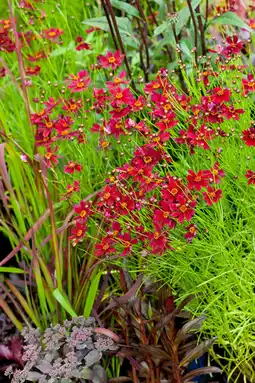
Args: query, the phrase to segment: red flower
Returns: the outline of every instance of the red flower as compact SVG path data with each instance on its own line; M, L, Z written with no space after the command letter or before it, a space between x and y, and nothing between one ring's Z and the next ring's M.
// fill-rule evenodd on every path
M174 202L175 198L181 193L183 193L183 190L184 188L180 181L175 177L170 176L167 178L167 182L163 187L161 192L162 198L170 202Z
M95 255L98 257L106 256L112 253L116 252L116 247L115 249L112 245L113 243L113 239L109 236L107 236L103 238L100 244L96 244L95 247Z
M217 183L217 184L221 182L221 178L225 177L225 173L223 169L219 169L219 164L220 163L216 162L213 167L214 168L210 169L208 173L209 173L210 182Z
M148 232L147 237L149 240L149 245L151 246L152 250L152 254L157 254L161 255L166 249L170 249L173 250L169 245L167 237L165 232L162 232L158 226L155 226L155 230L153 233L149 233Z
M49 168L53 165L59 164L58 163L58 158L60 158L60 156L55 155L58 149L57 145L53 150L49 147L48 147L45 156L44 154L44 159L46 163L47 167L49 167Z
M222 89L224 88L217 87L212 90L213 93L211 97L212 102L213 102L218 105L224 103L222 102L227 102L230 100L231 92L229 89Z
M63 110L67 110L66 111L75 113L79 111L79 110L82 106L82 101L81 99L77 100L77 101L71 98L71 99L64 101L64 103Z
M44 30L43 33L43 37L49 40L54 41L58 40L59 36L63 35L64 31L56 28L49 28L51 29Z
M67 79L68 87L70 90L71 88L71 92L81 92L87 89L89 85L91 82L91 80L89 76L88 71L84 70L81 71L76 74L78 75L70 75L70 78Z
M106 84L109 90L110 90L119 86L122 84L127 84L131 81L127 80L125 80L126 76L126 72L124 71L122 71L119 75L119 76L114 78L113 81L107 81Z
M137 243L138 241L136 238L132 239L130 233L124 233L123 235L119 235L117 239L124 248L120 255L121 256L125 256L132 251L132 245Z
M82 168L83 167L79 164L75 162L71 161L69 161L69 162L66 166L65 164L64 171L65 173L72 174L75 172L73 171L81 172Z
M255 90L255 80L252 74L248 74L247 77L247 79L242 79L242 83L244 88L244 94L248 94L250 92L254 92Z
M41 51L39 51L39 52L33 55L28 55L27 58L30 62L35 62L40 60L40 59L48 57L47 56L47 54L45 52Z
M119 120L111 119L107 125L106 126L104 130L106 132L111 135L116 135L114 136L118 139L121 134L125 134L126 133L124 124Z
M228 36L226 39L227 44L226 47L224 47L221 53L222 55L226 57L236 54L240 53L242 51L244 44L242 41L238 41L238 36L236 35L232 36Z
M198 191L202 189L200 188L207 187L209 183L208 172L208 171L201 170L197 173L191 170L189 170L186 178L188 182L188 185L187 185L189 189L194 189Z
M210 186L209 185L206 192L203 192L204 199L206 203L210 206L214 203L218 202L219 199L222 198L222 190L220 189L213 188Z
M6 75L6 71L4 67L1 67L0 70L0 78L4 77Z
M196 201L187 199L187 198L182 195L178 195L175 202L174 203L170 203L171 215L172 217L177 218L177 219L179 223L183 223L184 220L190 221L195 213L194 209L196 205Z
M160 209L155 209L153 217L153 223L157 225L161 229L163 229L164 225L168 226L171 229L175 227L176 225L176 221L174 221L171 217L171 210L169 204L169 202L165 201L160 201Z
M248 147L249 146L255 146L255 129L253 126L242 132L242 139Z
M86 50L90 50L92 49L90 44L89 44L85 42L81 42L77 47L76 45L76 49L77 51Z
M251 171L253 170L248 170L245 175L245 176L248 180L248 185L252 184L255 185L255 172Z
M80 181L76 180L75 180L73 184L68 184L67 186L67 190L65 194L63 195L65 196L69 196L73 194L74 192L78 192L80 189Z
M113 70L117 69L122 63L124 58L124 54L123 56L120 51L117 51L113 53L112 52L108 52L105 56L101 55L98 58L99 64L104 68L110 68Z
M133 112L135 112L143 110L143 109L146 104L146 100L143 96L139 96L137 100L136 99L132 99L130 103L131 108Z
M71 240L74 246L83 239L86 233L87 229L86 223L83 221L77 221L74 228L71 229L71 236L69 236L69 240Z
M28 66L25 70L26 75L38 75L41 69L41 67L37 65L33 68Z
M133 96L131 92L128 88L123 89L119 87L111 89L112 103L110 104L114 107L124 104L128 104L133 100Z
M74 204L74 209L75 213L79 215L79 216L74 219L77 219L86 221L91 213L91 205L89 204L85 201L81 201L79 204L75 205Z
M195 130L192 126L188 128L187 135L187 136L190 140L190 143L191 145L200 147L206 150L209 150L210 148L207 142L208 141L213 139L214 135L214 131L204 125L203 125L197 130Z
M134 158L132 159L131 164L132 165L140 169L144 168L151 169L159 162L161 158L161 154L160 152L155 150L149 146L143 145L145 146L140 147L136 150L134 154Z
M235 109L234 106L232 106L222 105L222 115L228 120L232 119L237 120L241 119L239 115L244 113L244 110L242 109Z
M119 194L118 198L116 200L115 206L115 210L118 214L123 215L127 215L132 211L135 209L135 202L133 198L125 195Z
M184 234L184 238L186 238L188 242L192 242L193 238L196 236L197 232L197 226L195 224L192 224L188 225L185 229L188 231Z

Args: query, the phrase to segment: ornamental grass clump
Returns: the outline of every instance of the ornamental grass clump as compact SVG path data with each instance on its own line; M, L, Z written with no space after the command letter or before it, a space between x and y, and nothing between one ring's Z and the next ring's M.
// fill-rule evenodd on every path
M90 317L86 320L82 317L77 317L70 320L66 320L63 325L58 324L47 329L42 333L37 329L25 328L22 334L24 338L25 345L23 347L24 351L22 357L24 364L23 370L12 371L12 366L5 371L5 375L13 375L11 382L16 383L28 381L32 381L42 383L69 383L83 379L85 381L98 383L107 381L106 373L100 362L104 354L108 352L114 354L118 348L117 344L109 337L97 332L95 325L95 319Z

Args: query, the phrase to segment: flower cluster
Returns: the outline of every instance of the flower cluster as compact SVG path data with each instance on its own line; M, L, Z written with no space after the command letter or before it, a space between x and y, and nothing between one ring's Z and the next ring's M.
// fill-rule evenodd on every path
M13 371L9 369L6 373L7 376L13 374L12 383L18 383L28 380L32 380L41 383L45 383L49 381L58 382L58 379L65 379L66 382L80 381L81 378L91 380L98 369L102 375L106 373L99 363L104 353L111 352L115 352L118 348L115 342L109 337L96 332L94 317L86 320L82 317L77 317L70 321L66 320L63 325L58 324L47 329L41 334L38 330L26 328L23 333L25 342L23 358L24 362L24 369Z

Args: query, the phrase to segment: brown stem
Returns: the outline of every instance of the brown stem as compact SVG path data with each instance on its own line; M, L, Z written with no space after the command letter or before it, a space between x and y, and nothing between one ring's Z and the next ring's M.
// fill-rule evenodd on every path
M104 0L102 0L102 5L106 16L110 31L112 37L116 50L118 50L118 46L114 31L109 14L107 10L106 4L105 4Z
M146 65L144 73L145 77L145 78L146 83L149 79L148 77L150 68L150 61L148 45L147 39L148 33L148 27L146 17L143 11L143 8L141 7L140 0L136 0L135 2L137 10L138 10L144 27L142 29L139 19L137 18L138 29L139 29L145 50L146 61Z
M196 65L198 62L198 55L197 51L198 43L198 33L197 26L194 13L191 2L191 0L187 0L188 5L191 17L194 27L194 36L195 54L195 59Z
M144 32L141 27L139 20L137 18L137 22L138 28L140 32L142 40L142 42L139 49L141 66L143 70L144 74L145 80L147 83L149 80L149 76L148 78L149 72L150 63L149 58L149 54L146 39L144 36ZM143 46L145 47L146 59L146 66L144 63L142 55L142 50Z
M200 5L196 8L197 16L198 24L200 32L201 41L202 55L205 56L206 54L206 44L205 40L204 25L203 26L202 18L200 12Z
M205 25L204 28L206 25L208 20L209 14L209 0L206 0L206 4L205 19Z
M15 49L17 56L19 69L21 80L21 85L25 103L26 108L29 121L29 122L32 127L31 119L31 115L29 101L26 88L25 81L25 72L23 60L22 58L21 47L17 31L15 18L14 17L12 6L10 0L8 0L8 7L9 9L11 22L14 36L15 44Z
M120 48L121 51L124 56L124 60L127 70L129 76L132 81L132 85L134 89L135 90L136 90L135 87L134 80L133 82L131 70L126 56L124 46L122 40L117 23L113 8L112 7L110 0L105 0L107 7L108 10L111 17L112 21L115 31L117 37L119 42Z
M154 24L157 26L159 25L152 10L151 6L149 2L149 0L146 0L147 5L153 20ZM171 62L172 61L173 61L172 55L170 50L169 47L165 47L165 50L168 55L168 56ZM161 36L159 37L164 38L164 35L162 34L159 35Z

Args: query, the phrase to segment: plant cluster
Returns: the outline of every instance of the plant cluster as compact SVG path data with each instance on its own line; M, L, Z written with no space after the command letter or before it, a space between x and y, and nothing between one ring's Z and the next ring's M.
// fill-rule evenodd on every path
M22 333L25 342L23 355L22 358L24 366L22 370L17 370L13 372L12 367L6 368L5 375L9 375L13 374L12 382L37 381L41 383L54 383L58 382L65 383L70 383L82 379L93 382L106 382L106 373L103 368L99 363L104 353L108 351L116 351L118 347L113 339L100 333L99 329L95 327L95 321L93 317L86 320L82 317L77 317L65 322L62 326L58 324L47 329L41 334L38 329L25 328Z

